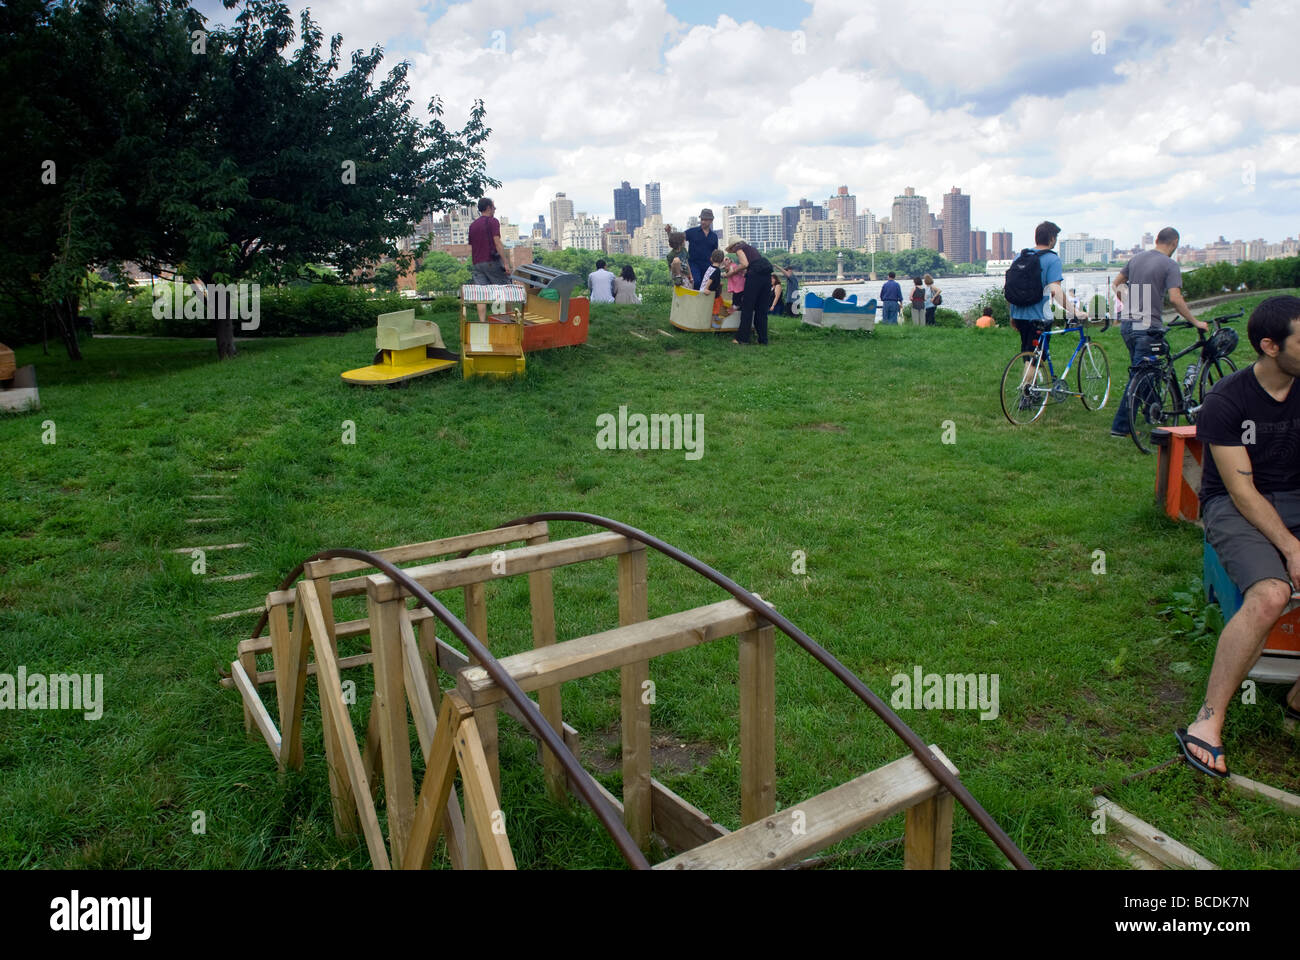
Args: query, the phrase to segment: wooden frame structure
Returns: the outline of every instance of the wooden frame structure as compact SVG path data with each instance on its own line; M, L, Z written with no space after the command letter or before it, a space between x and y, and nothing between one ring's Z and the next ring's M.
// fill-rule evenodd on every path
M735 598L651 619L648 615L646 545L620 533L604 532L552 542L546 522L534 522L385 550L374 554L392 564L421 561L400 570L427 591L463 590L468 629L485 644L488 640L485 583L509 576L528 576L534 648L496 661L523 691L537 693L541 715L576 754L578 733L562 721L562 683L609 670L620 671L623 792L621 801L596 784L644 851L654 835L674 855L655 869L780 868L900 812L905 812L905 868L942 869L949 867L953 797L912 754L778 813L775 790L775 630L762 616ZM316 676L336 833L363 836L376 869L428 867L441 835L454 868L514 868L501 801L496 728L499 711L518 712L484 668L435 636L433 613L407 607L407 588L383 573L365 575L362 560L336 558L309 561L295 586L266 596L270 636L241 640L229 682L243 697L246 730L259 730L282 770L303 767L303 707L307 677ZM729 636L739 636L741 828L731 833L652 777L649 704L644 694L654 658ZM557 643L552 584L554 568L605 558L617 558L619 626ZM363 739L356 736L341 671L371 667L375 684ZM572 787L555 754L543 747L545 789L559 801ZM334 600L365 594L367 617L337 623ZM370 635L370 652L340 657L338 640ZM416 783L409 730L412 720L424 764L423 779ZM257 689L275 683L278 726ZM385 837L376 805L381 787L388 830ZM438 669L454 676L454 686L441 689ZM931 753L955 775L957 769L932 745ZM458 774L465 800L463 812L453 783ZM271 668L259 669L257 656L270 654Z

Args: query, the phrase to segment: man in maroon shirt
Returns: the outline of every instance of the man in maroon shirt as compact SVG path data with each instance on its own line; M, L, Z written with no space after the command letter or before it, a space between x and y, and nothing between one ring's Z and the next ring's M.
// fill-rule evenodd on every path
M484 197L477 203L480 215L469 227L468 237L471 248L472 272L472 283L482 285L508 285L511 281L508 272L511 268L511 258L501 238L499 222L495 217L495 207L492 199ZM487 303L478 303L479 320L483 322L486 318Z

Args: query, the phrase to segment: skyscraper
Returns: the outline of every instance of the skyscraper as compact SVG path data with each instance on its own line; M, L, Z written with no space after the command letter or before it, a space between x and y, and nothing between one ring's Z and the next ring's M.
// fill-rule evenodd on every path
M791 206L783 207L781 213L783 224L784 239L787 244L792 242L800 217L800 210L811 210L810 215L813 220L826 220L826 211L824 207L814 204L805 198L801 198L797 206Z
M992 232L992 246L989 259L1004 260L1014 259L1016 255L1012 240L1012 234L1004 230Z
M662 215L661 196L661 191L660 182L656 181L651 181L644 184L644 194L645 216Z
M615 188L613 192L614 204L614 219L626 221L629 232L633 231L642 224L642 211L639 188L630 187L629 181L622 181L621 187Z
M895 197L891 209L891 230L895 233L906 233L915 238L925 238L930 228L930 217L927 200L924 196L918 196L913 187L906 187L904 193Z
M955 186L945 195L942 211L943 245L943 253L951 263L971 263L970 236L970 196L963 194L959 188Z
M829 217L837 215L842 219L852 221L856 215L856 196L848 193L848 186L842 185L837 188L836 194L827 199L826 207Z
M988 259L987 233L982 230L972 230L970 233L970 254L971 262L984 261Z
M564 225L574 219L574 206L572 201L568 199L564 192L557 192L556 196L550 203L550 213L551 217L550 236L557 241L562 241Z
M547 230L544 215L540 213L536 223L533 227L533 236L539 236L538 232L540 229L540 237L545 238L547 235Z

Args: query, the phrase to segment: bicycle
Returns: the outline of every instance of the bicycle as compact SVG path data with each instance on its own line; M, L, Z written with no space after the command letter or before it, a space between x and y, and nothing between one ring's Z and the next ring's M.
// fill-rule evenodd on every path
M1111 386L1108 361L1103 349L1085 334L1083 324L1052 331L1049 321L1045 320L1032 350L1019 353L1008 363L1003 375L1001 401L1004 414L1013 425L1021 425L1033 422L1041 415L1049 399L1057 403L1063 402L1069 397L1078 397L1086 409L1095 411L1103 408L1108 399ZM1078 331L1079 340L1061 374L1057 376L1053 366L1050 351L1050 336ZM1077 360L1079 364L1076 375L1077 391L1068 390L1068 377ZM1106 318L1101 330L1108 329L1110 319Z
M1198 339L1187 348L1172 355L1163 330L1147 331L1152 340L1151 353L1139 359L1130 369L1131 379L1122 401L1127 407L1131 436L1140 451L1150 453L1155 445L1151 436L1153 430L1176 425L1181 417L1193 426L1208 393L1214 384L1237 369L1229 355L1238 343L1237 332L1222 325L1243 316L1244 310L1233 314L1214 318L1209 322L1215 330L1210 336L1197 327ZM1199 365L1193 373L1191 368L1180 377L1174 365L1175 361L1195 351L1200 353ZM1181 320L1170 323L1166 329L1191 328L1193 324ZM1189 403L1193 376L1196 383L1196 403Z

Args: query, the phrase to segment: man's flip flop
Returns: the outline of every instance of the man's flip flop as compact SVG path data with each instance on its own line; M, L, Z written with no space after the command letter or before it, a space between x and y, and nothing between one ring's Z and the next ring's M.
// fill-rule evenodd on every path
M1174 733L1187 762L1196 769L1208 775L1218 779L1224 779L1229 776L1228 772L1222 772L1205 764L1188 750L1188 743L1200 747L1210 753L1213 758L1217 759L1223 756L1224 751L1222 746L1213 746L1200 739L1189 734L1185 728L1178 728Z

